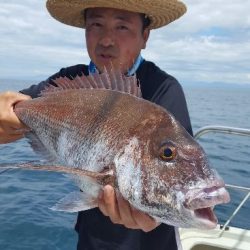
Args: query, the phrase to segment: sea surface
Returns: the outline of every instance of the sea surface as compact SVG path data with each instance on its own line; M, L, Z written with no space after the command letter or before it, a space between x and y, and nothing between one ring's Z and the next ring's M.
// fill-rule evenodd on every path
M77 189L69 178L59 173L54 173L12 170L0 174L0 249L9 250L70 250L76 249L77 236L73 229L76 219L76 214L69 214L61 212L56 212L49 209L58 200L68 193ZM246 128L250 128L250 86L218 83L216 84L188 84L183 86L186 96L194 132L203 126L212 125L221 125ZM250 187L250 137L220 134L208 134L200 138L199 141L207 153L213 166L224 179L225 183ZM5 145L0 145L0 163L16 163L37 160L38 156L34 154L26 140L23 139L17 142ZM234 209L246 193L237 192L229 190L232 200L230 204L216 207L216 212L222 224L226 221ZM250 229L250 219L249 214L250 202L249 200L232 221L231 225ZM24 85L23 81L0 80L0 92L8 89L17 90L28 86L33 82L27 81Z

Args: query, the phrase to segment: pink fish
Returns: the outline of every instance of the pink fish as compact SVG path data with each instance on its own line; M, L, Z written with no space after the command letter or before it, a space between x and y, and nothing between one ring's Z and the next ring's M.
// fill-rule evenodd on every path
M74 212L88 209L97 206L97 196L104 184L112 184L118 192L136 208L147 213L160 222L181 227L214 228L218 222L213 210L213 206L230 201L229 195L224 186L224 182L210 167L206 156L200 145L194 140L171 114L161 107L141 98L136 76L126 77L119 73L106 73L77 77L72 80L65 78L55 79L56 86L49 85L39 98L18 103L15 108L15 112L22 122L30 128L31 143L36 150L44 153L52 164L33 166L29 164L18 165L20 168L62 172L71 174L82 192L78 191L71 193L56 204L52 209Z

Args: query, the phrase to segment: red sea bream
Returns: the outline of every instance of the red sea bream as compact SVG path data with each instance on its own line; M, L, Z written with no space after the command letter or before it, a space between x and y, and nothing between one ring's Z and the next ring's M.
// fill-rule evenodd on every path
M105 73L86 76L79 76L74 79L62 78L55 79L55 86L49 85L39 98L18 103L15 107L15 111L20 120L30 128L29 138L36 151L46 153L49 164L34 166L28 164L20 165L21 168L46 170L63 172L71 174L82 192L78 191L71 193L54 206L53 209L73 212L84 210L97 206L97 197L103 185L110 184L133 206L150 215L160 222L181 227L212 228L216 226L217 220L211 208L215 205L229 201L229 196L224 187L224 182L210 167L206 156L202 148L175 119L169 112L157 105L145 100L140 97L140 89L137 84L136 76L126 77L118 73Z

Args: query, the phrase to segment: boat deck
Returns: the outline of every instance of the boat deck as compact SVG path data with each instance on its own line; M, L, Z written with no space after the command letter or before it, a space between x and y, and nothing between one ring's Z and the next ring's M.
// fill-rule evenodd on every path
M203 231L195 229L189 230L191 229L180 229L181 240L182 244L183 250L241 250L250 250L250 230L242 229L234 227L228 227L226 230L222 230L218 224L217 229L207 231L205 230Z

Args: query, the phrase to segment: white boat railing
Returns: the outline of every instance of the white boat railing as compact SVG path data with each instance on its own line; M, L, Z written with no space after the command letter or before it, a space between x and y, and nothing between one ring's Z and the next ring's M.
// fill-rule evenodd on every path
M233 127L210 125L212 126L205 126L196 131L194 138L196 139L200 137L205 134L212 132L217 133L233 134L235 135L250 136L250 129L243 128L239 128Z
M194 138L197 139L205 134L210 133L220 133L237 135L244 136L250 136L250 129L222 126L210 125L212 126L207 126L203 127L196 131L195 135L194 133ZM242 191L247 193L244 197L240 203L223 226L221 226L221 233L226 230L226 229L232 220L242 207L247 201L250 197L250 187L236 186L237 185L226 184L226 187L231 189L238 190Z

